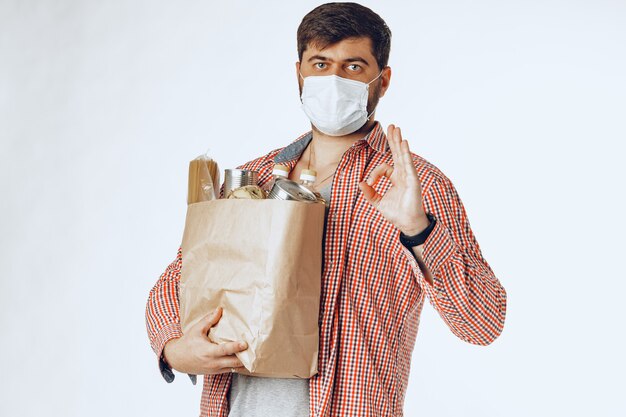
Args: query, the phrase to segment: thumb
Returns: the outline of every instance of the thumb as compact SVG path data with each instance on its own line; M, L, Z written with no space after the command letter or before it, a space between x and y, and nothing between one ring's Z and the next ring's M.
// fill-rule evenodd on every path
M210 329L218 323L221 317L222 313L222 308L218 307L210 313L204 317L197 323L195 327L197 327L200 332L205 336L209 333Z

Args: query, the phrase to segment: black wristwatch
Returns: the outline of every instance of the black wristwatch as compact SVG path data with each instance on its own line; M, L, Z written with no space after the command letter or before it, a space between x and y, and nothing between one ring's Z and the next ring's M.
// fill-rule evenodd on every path
M430 234L434 228L436 223L436 218L430 213L426 213L426 215L429 220L429 224L426 229L416 235L412 236L408 236L401 232L400 235L400 241L406 248L410 249L416 246L422 245L427 239Z

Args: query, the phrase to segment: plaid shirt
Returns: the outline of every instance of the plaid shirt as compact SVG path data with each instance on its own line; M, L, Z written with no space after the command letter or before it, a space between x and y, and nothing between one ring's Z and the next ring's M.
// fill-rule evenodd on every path
M425 279L412 252L400 243L398 230L364 199L358 186L380 163L394 164L383 129L377 122L370 134L354 143L342 157L333 180L331 202L326 230L320 311L319 373L310 379L310 416L401 416L410 372L410 360L416 337L421 310L426 296L453 333L464 341L481 345L489 344L501 333L505 319L506 293L482 255L471 229L463 206L451 181L433 165L417 155L412 156L422 188L424 208L436 217L436 224L423 246L424 262L433 275L433 286ZM178 288L182 260L180 249L176 260L167 268L150 293L146 311L147 328L153 350L160 357L165 343L172 338L182 336L179 320ZM259 171L259 184L263 185L271 179L274 163L280 163L293 168L312 137L310 131L291 144L245 164L241 168ZM227 374L205 376L201 404L201 416L226 416L228 412L227 394L233 375ZM392 184L384 176L374 187L382 196Z

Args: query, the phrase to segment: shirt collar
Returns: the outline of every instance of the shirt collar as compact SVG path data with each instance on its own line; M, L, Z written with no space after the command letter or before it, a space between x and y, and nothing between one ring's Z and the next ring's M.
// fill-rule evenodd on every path
M294 164L302 154L312 139L312 132L309 131L287 146L274 157L274 163L288 165ZM357 145L363 143L368 144L374 151L385 154L388 149L388 145L385 134L379 122L376 122L371 131L363 138L354 143Z

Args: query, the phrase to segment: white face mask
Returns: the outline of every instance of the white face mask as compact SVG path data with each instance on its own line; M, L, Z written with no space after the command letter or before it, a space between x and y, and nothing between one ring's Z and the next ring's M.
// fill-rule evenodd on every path
M381 76L382 70L378 76L368 83L343 78L336 75L322 76L309 76L305 78L300 75L304 80L301 98L303 110L314 126L325 134L332 136L343 136L354 132L364 125L372 114L367 115L367 108L369 85Z

